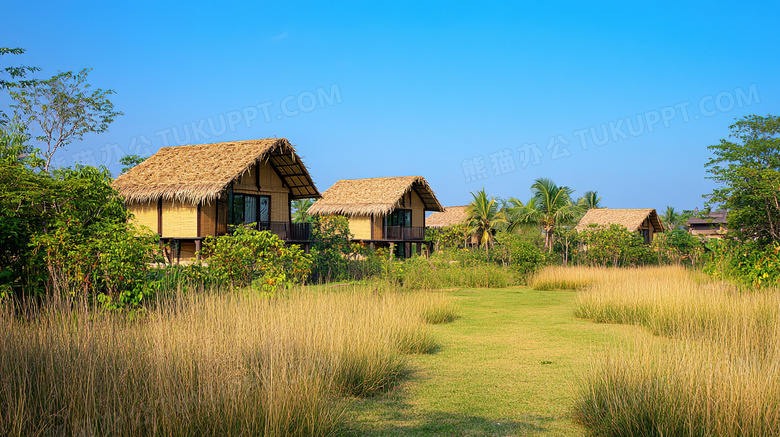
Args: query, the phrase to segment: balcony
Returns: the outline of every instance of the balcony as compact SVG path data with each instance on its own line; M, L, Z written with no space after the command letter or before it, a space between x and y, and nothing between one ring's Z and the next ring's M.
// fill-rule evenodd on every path
M384 238L385 240L404 241L421 241L425 239L425 231L424 227L413 227L391 226L386 226Z
M311 230L310 223L299 223L277 222L260 222L258 225L258 230L266 230L276 235L281 239L285 241L299 241L303 242L311 240Z

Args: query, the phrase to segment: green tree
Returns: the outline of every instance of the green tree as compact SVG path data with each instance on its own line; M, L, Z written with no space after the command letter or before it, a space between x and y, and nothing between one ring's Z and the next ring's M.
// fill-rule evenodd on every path
M549 252L552 248L555 229L569 223L580 214L581 208L573 204L571 199L572 189L566 186L557 186L552 180L545 178L539 178L531 186L533 197L525 204L515 198L510 198L508 211L511 217L510 222L510 232L517 227L528 226L537 226L545 233L545 250Z
M484 189L476 193L471 193L474 200L465 210L467 216L469 233L478 237L480 246L484 246L486 253L493 244L494 240L493 233L499 224L507 223L504 212L500 210L498 203L496 199L488 196Z
M595 227L585 230L579 234L585 249L582 253L583 261L590 265L619 267L624 266L634 266L648 264L656 259L654 253L649 246L645 244L637 232L628 231L624 226L613 224L606 228Z
M741 241L754 241L760 245L769 245L780 241L780 139L780 117L749 115L730 126L731 132L730 137L736 140L721 139L719 144L708 146L714 156L704 165L711 178L721 185L708 195L708 206L717 206L728 210L728 224L729 234Z
M7 89L11 87L25 88L35 83L35 79L25 79L27 75L41 70L41 68L21 65L22 66L10 66L0 69L0 90ZM18 55L25 53L25 49L17 48L0 47L0 56L9 54ZM0 110L0 126L6 125L8 121L8 117L4 112ZM2 75L6 76L12 80L5 79Z
M674 207L667 206L664 213L660 217L666 229L671 231L679 228L683 224L683 219L681 215L675 211Z
M312 247L311 252L313 260L313 272L315 281L325 282L333 280L347 279L349 260L352 254L351 240L353 236L350 231L348 218L338 215L330 215L326 216L317 216L312 226Z
M22 124L31 132L36 134L35 139L40 142L44 161L43 170L49 172L52 157L55 152L76 140L81 140L86 133L104 133L113 120L122 113L114 109L114 104L107 98L115 91L99 89L92 90L86 79L90 69L84 69L77 73L69 72L60 73L48 80L37 81L26 87L15 85L10 88L10 94L13 104L15 120Z
M583 196L578 199L577 204L584 212L590 209L598 208L602 207L600 203L602 198L598 196L598 191L587 191Z
M120 164L126 166L122 170L120 174L124 174L132 168L141 163L145 161L149 157L142 157L139 155L127 155L119 159Z
M291 202L292 214L292 221L295 223L310 223L314 222L314 217L308 214L308 209L313 205L313 199L309 198L304 199L296 199Z

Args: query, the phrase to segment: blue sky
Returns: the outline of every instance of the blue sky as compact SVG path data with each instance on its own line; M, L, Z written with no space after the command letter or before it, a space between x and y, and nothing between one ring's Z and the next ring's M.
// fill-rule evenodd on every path
M5 2L0 23L0 46L25 48L26 55L0 57L0 66L23 64L41 67L40 78L60 71L93 68L89 81L96 87L114 89L114 105L124 113L105 134L89 136L57 155L59 165L103 163L117 174L121 154L151 154L162 146L284 136L296 145L322 192L339 179L422 174L445 206L469 203L472 193L484 187L490 195L528 199L533 181L543 176L582 192L597 189L607 207L695 208L703 205L702 195L713 188L704 171L710 145L727 136L733 120L748 114L780 114L780 61L777 53L779 4L772 2L742 3L617 2L588 5L577 2L535 2L531 5L495 2L472 3L335 2L331 3L191 2L179 4L99 2Z

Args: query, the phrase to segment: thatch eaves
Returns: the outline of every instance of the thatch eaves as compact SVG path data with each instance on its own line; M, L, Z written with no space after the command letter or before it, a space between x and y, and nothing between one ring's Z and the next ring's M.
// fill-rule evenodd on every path
M575 229L580 232L594 226L599 228L603 227L607 227L612 224L617 224L623 226L630 231L637 231L645 219L649 218L655 232L663 232L664 228L655 209L612 209L602 208L598 209L594 208L587 211L576 227Z
M434 212L431 216L427 217L425 223L426 227L439 228L466 223L468 219L466 212L468 205L464 205L462 206L455 206L445 207L445 210L441 212Z
M227 142L210 144L164 147L143 162L117 178L112 184L128 202L152 202L161 199L197 204L214 200L234 181L238 179L257 163L267 162L290 190L291 199L321 197L306 167L296 152L295 148L285 138Z
M409 176L407 177L391 177L360 179L340 180L322 194L322 198L316 201L308 210L309 214L323 215L336 214L349 216L364 215L387 215L400 206L404 195L414 190L424 203L426 211L443 211L442 207L426 180L420 176Z

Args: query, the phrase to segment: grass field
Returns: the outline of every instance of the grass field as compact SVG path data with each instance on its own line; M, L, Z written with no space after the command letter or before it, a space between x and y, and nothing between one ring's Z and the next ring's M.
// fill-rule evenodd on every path
M602 351L626 344L638 335L651 336L632 326L597 324L572 316L577 294L571 291L538 291L525 288L503 288L499 289L469 289L450 292L458 304L460 317L453 322L432 327L441 348L434 354L412 356L411 361L412 376L390 393L354 401L347 408L345 419L354 435L540 435L560 436L585 435L584 429L572 421L572 409L579 380L590 368L591 360Z

